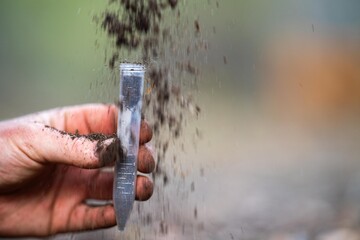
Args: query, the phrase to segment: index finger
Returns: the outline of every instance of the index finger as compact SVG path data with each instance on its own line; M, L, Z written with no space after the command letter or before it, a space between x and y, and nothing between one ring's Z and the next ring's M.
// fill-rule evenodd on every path
M51 113L50 121L49 125L57 129L62 130L66 132L73 133L77 132L80 134L84 135L92 133L101 133L109 135L116 133L117 130L118 114L119 109L113 104L109 105L101 104L89 104L85 105L61 108ZM151 128L147 122L143 120L140 126L140 135L139 140L141 144L148 143L151 139L153 134Z
M50 119L51 123L50 124L51 126L69 133L73 133L77 132L80 134L101 133L110 135L116 133L118 113L118 109L115 105L95 104L88 104L86 105L77 106L71 107L66 107L55 111L52 115Z

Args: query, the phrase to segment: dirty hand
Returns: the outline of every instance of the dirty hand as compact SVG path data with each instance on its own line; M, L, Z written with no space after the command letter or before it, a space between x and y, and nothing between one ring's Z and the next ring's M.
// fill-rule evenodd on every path
M113 173L98 169L104 165L103 153L98 151L97 141L82 137L75 137L66 133L77 133L83 135L94 133L112 134L116 132L117 118L117 110L115 106L101 105L86 105L66 108L56 109L7 121L0 122L0 236L45 236L62 232L86 230L108 227L116 224L114 209L112 205L94 207L86 204L85 199L112 200L112 193ZM155 163L151 153L144 144L152 138L152 131L146 123L141 122L140 143L138 162L138 170L144 173L153 172ZM153 187L152 183L146 176L138 176L136 188L136 200L147 200L152 195ZM104 146L114 141L110 139L103 142Z

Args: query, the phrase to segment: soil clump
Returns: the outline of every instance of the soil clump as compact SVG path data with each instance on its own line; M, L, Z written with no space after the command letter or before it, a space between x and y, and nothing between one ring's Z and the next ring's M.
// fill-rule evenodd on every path
M62 135L70 137L72 140L77 139L83 138L95 142L97 142L96 146L95 153L99 158L99 159L104 166L111 165L115 161L122 161L124 158L124 151L122 147L120 139L118 138L116 134L107 135L100 133L81 134L77 131L73 133L66 132L47 125L45 125L45 128L48 128L54 131L58 132ZM109 144L104 144L105 141L111 139L113 140Z

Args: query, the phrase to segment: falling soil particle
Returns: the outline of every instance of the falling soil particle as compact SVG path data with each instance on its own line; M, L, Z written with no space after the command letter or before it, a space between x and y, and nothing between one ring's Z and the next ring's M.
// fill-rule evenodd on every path
M160 224L160 233L166 235L168 232L168 228L167 224L163 221L161 221Z
M168 181L168 177L165 173L163 176L163 182L164 186L166 186L169 180Z
M195 20L194 23L195 28L196 32L196 33L200 33L200 25L198 20Z
M143 114L153 120L153 130L155 135L159 135L162 130L166 129L171 132L171 136L168 140L163 138L154 146L160 149L160 160L165 157L171 137L179 138L182 133L182 129L184 124L184 112L188 111L191 107L194 110L192 97L185 97L179 84L171 80L171 76L186 74L196 77L199 73L198 69L194 65L189 59L176 61L173 65L163 58L168 48L172 50L177 49L176 45L177 37L173 38L171 30L178 27L173 24L167 25L168 21L164 16L168 16L167 14L175 18L180 16L180 10L177 9L179 1L175 0L114 0L109 3L109 8L104 11L99 22L101 28L105 31L109 38L114 40L114 48L108 61L108 65L111 70L117 65L121 51L126 50L130 52L140 49L141 51L142 64L146 64L146 76L148 88L145 91L143 105ZM194 24L196 32L200 32L200 25L197 19ZM191 46L188 46L184 49L189 55L192 48ZM200 114L200 107L196 106L196 115ZM176 59L175 54L171 57Z
M146 217L146 225L150 225L151 224L153 220L152 221L152 216L149 214L147 214Z
M178 35L183 33L180 26L180 15L179 0L112 0L98 19L98 25L106 34L112 47L106 61L111 71L117 68L120 62L125 61L119 57L124 56L124 52L127 54L134 53L138 56L140 63L145 65L146 69L142 114L152 125L154 136L154 143L157 154L156 166L153 176L155 185L159 189L166 187L172 180L175 174L170 174L168 164L165 160L169 148L174 148L176 140L181 138L188 117L192 115L197 116L201 113L201 109L195 102L192 93L200 72L196 64L194 60L199 51L205 51L209 48L207 42L201 39L199 20L195 20L193 26L186 24L191 40L184 46L184 39ZM162 217L157 230L163 234L167 234L168 230L167 220ZM150 219L148 215L140 216L143 222L149 224L160 219L153 214ZM164 205L171 205L171 200L164 199ZM169 163L178 164L174 154L174 161ZM182 143L179 150L185 151ZM194 182L191 187L193 192L195 188ZM183 172L178 173L182 176ZM199 58L196 63L199 64ZM170 211L169 209L163 211Z
M227 57L225 56L223 56L223 60L224 64L227 64Z

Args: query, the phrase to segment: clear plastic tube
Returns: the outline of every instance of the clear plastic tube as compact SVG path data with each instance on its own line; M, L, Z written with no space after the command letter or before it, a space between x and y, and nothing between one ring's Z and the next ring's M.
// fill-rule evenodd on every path
M135 198L137 163L137 158L139 146L139 140L141 117L142 98L144 85L144 79L145 69L143 65L137 64L122 63L120 66L120 91L119 102L120 108L118 122L117 134L121 142L125 152L125 159L121 161L116 161L115 166L113 192L113 199L116 215L117 224L120 231L124 229L131 212Z

